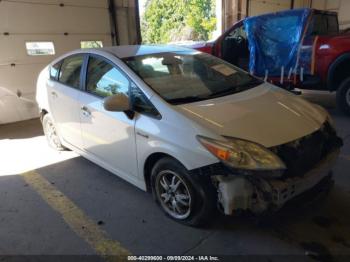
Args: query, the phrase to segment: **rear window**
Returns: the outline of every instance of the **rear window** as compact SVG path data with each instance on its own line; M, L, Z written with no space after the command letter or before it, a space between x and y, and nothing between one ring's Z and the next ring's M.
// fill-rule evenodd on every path
M327 21L328 20L324 19L324 16L320 14L316 14L318 15L314 15L314 17L312 25L312 35L323 35L327 34Z
M311 25L312 33L312 35L322 35L335 34L339 32L339 30L338 19L336 15L320 14L315 14Z
M337 16L328 16L327 20L328 22L328 31L331 33L339 33L339 27L338 20Z

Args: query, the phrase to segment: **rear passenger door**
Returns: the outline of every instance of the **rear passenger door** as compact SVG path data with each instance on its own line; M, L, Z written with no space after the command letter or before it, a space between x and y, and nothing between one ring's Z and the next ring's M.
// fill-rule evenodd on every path
M80 126L80 105L78 100L81 90L82 70L84 59L84 54L76 54L78 55L73 55L66 58L57 65L54 65L51 69L52 75L55 74L55 69L58 72L56 77L52 77L48 84L48 91L50 110L61 138L66 142L76 147L81 148L82 146L82 142Z

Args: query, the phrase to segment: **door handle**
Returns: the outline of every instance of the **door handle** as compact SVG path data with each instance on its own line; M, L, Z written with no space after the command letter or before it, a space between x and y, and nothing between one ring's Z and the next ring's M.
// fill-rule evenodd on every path
M91 115L91 111L85 106L81 107L81 108L83 116L88 117L92 116Z
M149 136L140 132L136 132L137 135L147 139L149 138Z

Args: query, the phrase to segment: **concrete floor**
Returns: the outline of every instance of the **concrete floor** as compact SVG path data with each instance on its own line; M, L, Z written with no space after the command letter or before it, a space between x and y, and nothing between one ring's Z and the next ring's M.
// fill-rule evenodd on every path
M259 226L253 222L244 218L220 217L209 228L201 229L187 227L176 223L165 217L158 207L154 204L150 195L138 189L92 163L70 152L57 153L47 148L38 119L0 127L0 255L94 255L95 251L87 241L74 232L58 212L49 205L43 199L24 179L20 174L34 169L78 207L105 232L133 254L144 255L162 254L167 255L251 255L247 258L235 257L245 261L258 258L262 261L289 261L314 259L328 261L349 261L350 257L350 119L334 109L334 96L322 94L308 94L304 97L326 106L331 112L335 120L339 134L345 139L345 145L337 165L334 170L335 178L335 185L327 197L316 202L292 206L283 210L267 224Z

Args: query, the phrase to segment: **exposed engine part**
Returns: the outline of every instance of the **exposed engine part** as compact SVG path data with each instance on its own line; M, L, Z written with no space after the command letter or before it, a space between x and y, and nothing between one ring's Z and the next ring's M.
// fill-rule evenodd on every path
M275 207L279 208L283 206L286 202L308 190L314 187L326 177L331 175L331 169L334 165L339 155L340 150L336 150L330 154L321 162L317 166L302 177L293 177L282 180L271 180L270 183L273 189L272 194L272 202Z
M264 200L262 192L257 190L255 186L245 177L241 176L217 176L214 178L217 182L218 198L219 203L223 210L226 215L233 215L235 210L249 210L255 213L259 213L267 208L267 204Z
M226 215L233 215L237 210L249 211L255 214L260 214L269 210L277 210L290 200L313 188L325 178L330 175L331 169L338 157L340 151L336 150L330 154L313 169L303 176L302 177L298 176L281 179L267 178L257 176L244 176L232 175L224 176L220 175L212 177L215 186L216 186L218 193L218 202Z
M322 128L311 134L295 141L269 149L277 154L286 165L288 170L285 172L284 177L294 177L299 176L300 178L317 166L318 163L333 151L341 147L342 141L337 135L334 129L330 124L331 123L326 122L322 127Z

